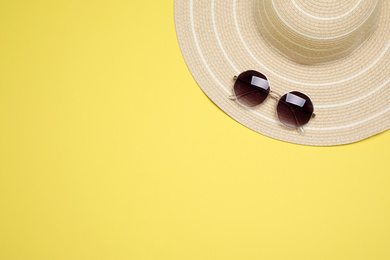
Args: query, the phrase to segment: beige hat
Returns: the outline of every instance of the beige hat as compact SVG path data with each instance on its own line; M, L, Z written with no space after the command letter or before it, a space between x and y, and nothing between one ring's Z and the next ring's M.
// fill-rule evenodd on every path
M377 0L189 0L175 0L175 19L178 38L183 55L192 74L201 88L220 108L237 121L259 133L284 141L301 144L321 146L345 144L355 142L367 138L390 128L390 2ZM285 126L278 121L275 100L269 100L260 105L249 109L228 98L233 94L233 77L247 70L256 70L266 75L273 91L282 94L292 91L298 91L306 94L312 100L316 117L310 120L304 127L304 133Z

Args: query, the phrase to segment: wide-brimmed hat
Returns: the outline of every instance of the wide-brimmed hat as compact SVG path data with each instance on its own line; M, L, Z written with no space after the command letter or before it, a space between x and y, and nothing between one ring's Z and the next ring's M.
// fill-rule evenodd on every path
M345 144L358 141L384 131L390 128L390 2L378 0L191 0L175 0L175 19L177 34L182 52L190 71L201 88L211 100L230 116L247 127L262 134L284 141L301 144L321 146ZM304 132L285 126L278 120L275 100L269 100L257 106L248 108L229 98L233 95L234 77L247 70L255 70L267 76L271 90L281 94L293 91L305 93L313 102L315 115L304 127Z

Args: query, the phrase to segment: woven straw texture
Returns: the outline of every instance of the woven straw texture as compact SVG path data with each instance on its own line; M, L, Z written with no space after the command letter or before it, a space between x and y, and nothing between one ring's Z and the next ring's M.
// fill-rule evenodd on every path
M214 0L175 0L175 20L178 39L185 60L195 80L210 99L235 120L255 131L273 138L293 143L318 146L340 145L358 141L384 131L390 128L390 1L346 0ZM244 107L229 99L234 85L233 76L247 70L257 70L268 77L272 91L282 94L295 90L307 94L313 102L316 115L304 128L304 133L284 126L278 121L276 113L276 102L271 99L260 105L250 109Z

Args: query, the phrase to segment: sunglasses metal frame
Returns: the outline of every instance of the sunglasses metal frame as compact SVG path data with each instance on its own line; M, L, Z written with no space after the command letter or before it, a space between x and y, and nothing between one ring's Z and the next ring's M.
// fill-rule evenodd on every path
M277 105L276 105L278 108L279 103L284 95L283 96L274 91L270 89L270 85L269 87L269 92L265 91L267 95L266 97L263 101L258 104L259 105L263 103L268 100L269 96L277 101ZM281 121L278 114L278 116L279 122L283 125L288 127L297 129L297 131L303 133L305 132L303 126L307 124L310 120L316 117L316 115L314 112L314 105L313 107L313 112L311 112L311 115L308 122L300 126L294 127L288 125ZM247 107L247 106L238 101L238 99L235 92L233 87L233 95L230 95L229 98L230 99L235 101L242 106ZM298 126L300 124L295 112L288 102L284 102L285 104L289 106L291 111L294 116L295 120ZM240 80L238 76L234 76L233 79L235 81ZM306 96L312 104L311 99L307 96L301 92L297 91L296 91ZM263 74L261 73L266 79L269 82L268 78ZM295 91L291 91L285 94L286 95ZM261 87L257 88L261 91L263 91ZM244 83L248 84L250 84L244 81L243 81ZM244 73L243 71L240 75Z

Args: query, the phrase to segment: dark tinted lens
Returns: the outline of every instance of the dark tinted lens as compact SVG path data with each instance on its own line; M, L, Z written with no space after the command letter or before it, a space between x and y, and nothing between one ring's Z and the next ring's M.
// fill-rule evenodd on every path
M280 121L287 126L296 128L300 127L304 125L309 121L312 116L313 112L313 105L309 97L300 92L294 91L289 93L288 93L281 97L277 106L277 110L278 116Z
M237 102L238 102L246 106L251 107L261 104L267 97L270 91L269 82L265 75L264 75L259 72L251 70L252 71L247 71L240 74L237 79L234 86L234 92Z

